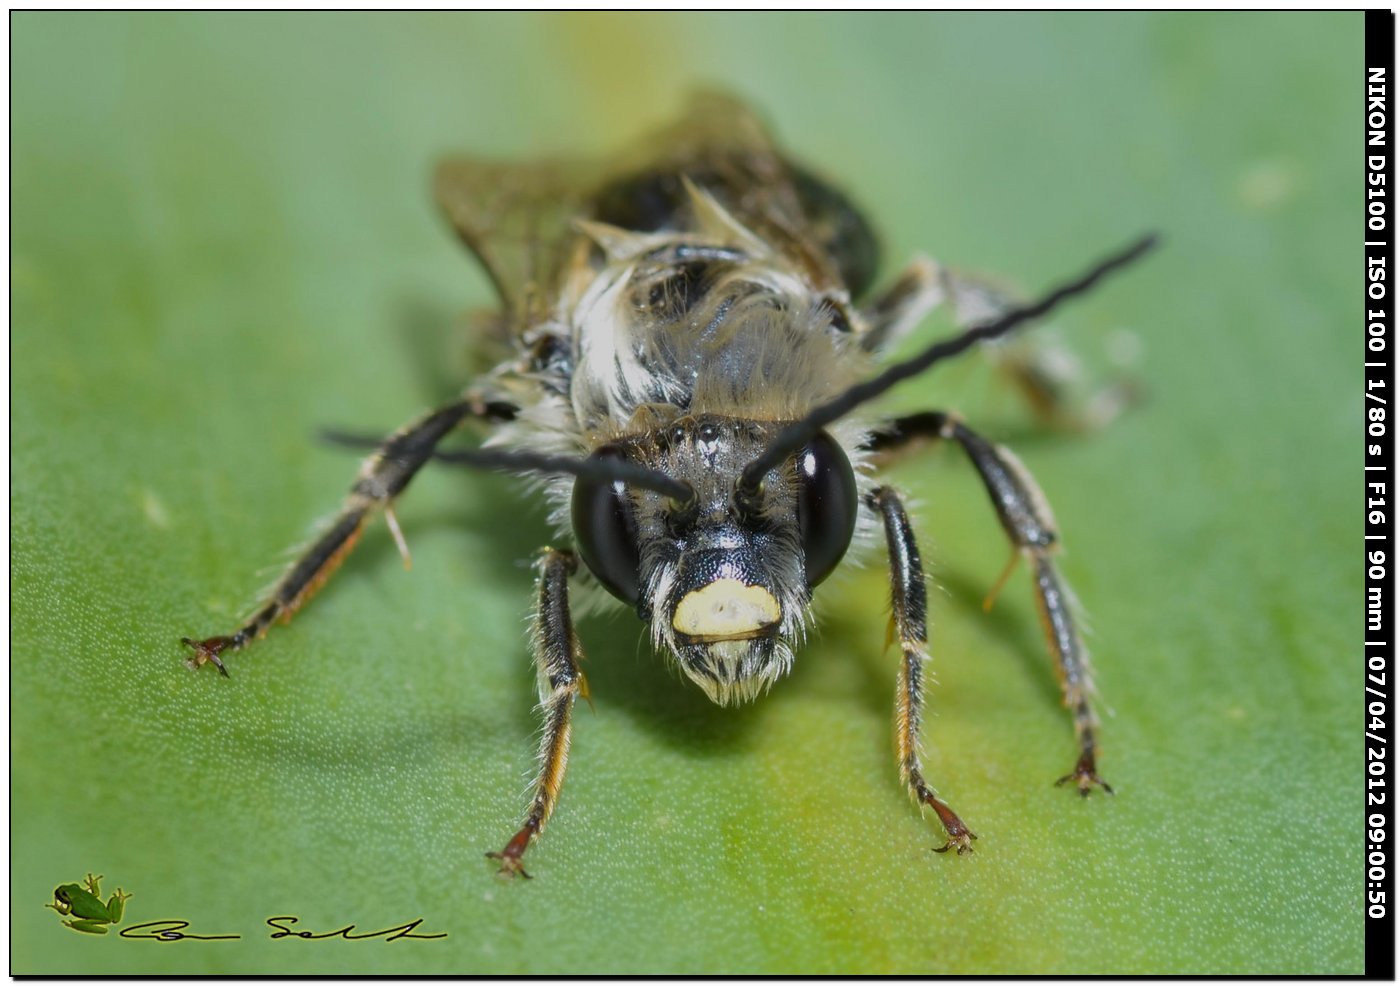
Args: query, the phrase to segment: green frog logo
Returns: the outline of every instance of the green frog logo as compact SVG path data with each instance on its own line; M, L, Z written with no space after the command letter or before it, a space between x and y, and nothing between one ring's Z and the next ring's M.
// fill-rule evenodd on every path
M133 896L118 888L105 904L101 898L100 880L104 878L88 873L84 884L69 883L58 886L54 891L54 901L45 905L57 911L60 916L72 918L62 922L65 926L82 933L103 935L107 933L109 925L116 925L122 920L125 902Z

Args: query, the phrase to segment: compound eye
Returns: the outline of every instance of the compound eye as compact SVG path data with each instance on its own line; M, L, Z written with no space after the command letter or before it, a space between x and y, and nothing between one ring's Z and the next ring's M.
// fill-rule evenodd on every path
M831 573L847 551L854 532L858 506L856 483L852 468L842 449L827 433L821 431L797 457L798 489L797 513L809 587L815 587Z
M640 595L639 572L640 564L634 513L624 485L618 481L593 481L580 478L575 484L571 509L572 524L580 554L588 568L608 591L622 601L635 605ZM623 459L622 453L614 446L604 446L593 453L593 458Z

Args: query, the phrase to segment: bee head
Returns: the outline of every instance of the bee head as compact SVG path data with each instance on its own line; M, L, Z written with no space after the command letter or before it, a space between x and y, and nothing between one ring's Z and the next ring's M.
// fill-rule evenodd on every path
M591 572L614 595L633 606L650 627L655 644L673 655L683 671L721 705L752 699L791 667L794 643L806 626L812 589L834 569L851 542L857 515L857 485L845 452L826 432L817 433L802 450L767 472L756 489L746 489L740 481L745 467L779 428L775 424L707 415L683 418L665 428L602 446L593 457L625 461L664 473L689 486L693 495L683 500L616 481L579 479L573 493L572 520L581 555Z

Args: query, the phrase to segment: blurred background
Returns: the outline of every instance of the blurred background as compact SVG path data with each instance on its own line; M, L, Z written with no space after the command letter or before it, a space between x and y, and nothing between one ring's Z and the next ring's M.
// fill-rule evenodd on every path
M18 14L12 18L12 362L11 971L15 973L1358 973L1363 970L1358 525L1361 14L507 15ZM885 277L917 251L1037 291L1150 228L1165 236L1161 251L1041 329L1107 380L1115 350L1133 348L1145 402L1095 435L1047 432L977 353L892 393L889 408L951 407L1019 452L1054 504L1068 549L1062 565L1088 613L1106 715L1102 769L1119 794L1082 800L1052 786L1075 752L1023 569L988 616L979 605L1006 560L1004 539L972 469L950 448L902 461L891 476L910 493L931 578L935 675L925 733L928 774L981 839L971 857L935 856L943 833L909 806L892 762L893 651L882 650L888 603L882 556L822 588L820 633L765 701L721 710L667 670L629 614L581 624L594 707L579 707L572 764L556 819L528 859L535 881L503 884L483 856L516 830L535 742L534 685L524 635L534 553L551 534L509 478L428 470L398 510L415 560L406 574L380 525L298 621L230 660L231 679L183 667L179 636L230 632L287 550L340 501L356 460L313 441L321 426L385 431L458 389L473 370L465 311L493 303L488 283L434 211L426 177L442 154L598 156L669 119L699 84L724 86L754 103L789 150L857 198L885 239ZM42 903L90 870L133 893L124 924L174 917L239 941L154 943L70 932ZM440 941L270 941L264 918L295 914L309 930L389 928L420 917ZM934 318L917 340L951 330Z

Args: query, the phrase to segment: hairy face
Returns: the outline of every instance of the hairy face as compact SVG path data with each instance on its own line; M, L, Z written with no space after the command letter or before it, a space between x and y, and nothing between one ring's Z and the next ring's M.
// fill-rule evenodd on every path
M604 447L596 454L627 459L685 481L696 491L693 501L682 505L650 491L579 484L574 501L574 524L586 564L615 595L635 604L657 647L672 655L682 670L718 704L738 703L755 697L791 668L794 648L808 623L812 587L834 566L849 543L855 515L855 484L841 448L826 436L767 475L755 496L736 495L737 481L745 465L760 453L780 424L706 415L681 418L672 424Z

